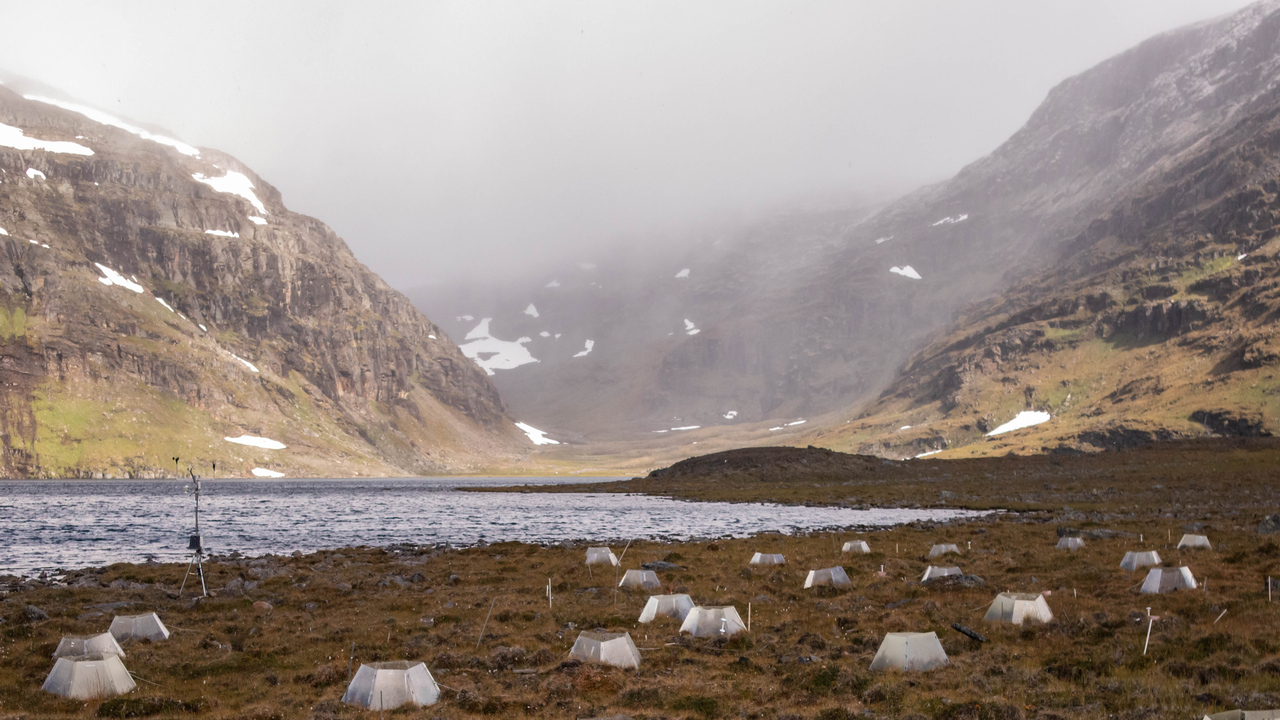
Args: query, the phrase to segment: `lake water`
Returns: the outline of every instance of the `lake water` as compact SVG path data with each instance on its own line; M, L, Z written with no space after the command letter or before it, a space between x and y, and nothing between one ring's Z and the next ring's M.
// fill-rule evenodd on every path
M207 480L202 483L201 528L207 548L216 553L239 552L246 555L283 554L361 545L382 546L401 543L469 545L510 540L546 544L568 540L619 541L635 538L673 539L743 537L762 532L794 533L829 528L885 526L918 520L941 520L980 514L948 509L871 509L820 508L753 503L686 502L663 497L602 493L485 493L458 491L465 487L553 484L607 480L612 478L428 478L422 479L280 480ZM186 491L187 481L0 481L0 574L34 574L43 570L68 569L154 558L162 563L185 560L188 535L192 533L193 499Z

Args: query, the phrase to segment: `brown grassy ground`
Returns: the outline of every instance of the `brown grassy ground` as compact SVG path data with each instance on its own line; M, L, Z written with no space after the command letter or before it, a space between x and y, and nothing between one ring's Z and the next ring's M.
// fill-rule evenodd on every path
M1276 445L1264 441L1226 446L1184 445L1141 457L1119 453L1103 457L918 462L908 475L867 479L778 472L747 493L747 476L687 487L718 487L716 494L878 504L895 498L936 505L941 490L956 494L950 503L984 505L1001 496L1028 509L963 524L901 527L882 531L676 543L638 542L629 546L622 567L666 558L686 569L659 573L668 591L688 591L698 603L751 605L752 631L728 642L681 639L673 619L645 626L635 623L647 593L620 591L614 604L612 572L587 574L582 547L503 544L471 549L364 548L251 561L222 559L211 566L210 581L218 596L196 604L171 596L185 567L174 565L118 565L69 577L85 587L11 587L0 610L0 718L107 717L291 718L371 717L340 705L352 644L356 661L422 659L445 687L440 705L387 714L412 717L568 718L623 713L638 718L844 718L864 712L877 717L974 718L1192 717L1227 707L1280 707L1280 606L1267 603L1265 577L1280 574L1280 545L1255 531L1261 515L1276 508ZM105 631L112 611L96 616L93 604L134 601L121 614L157 610L175 633L167 643L127 645L127 667L146 681L123 702L64 702L39 691L60 636ZM929 673L872 673L867 669L884 632L937 631L952 665ZM629 630L645 658L639 672L563 663L579 630ZM1141 575L1117 567L1125 549L1156 548L1168 562L1188 565L1209 588L1163 596L1138 595ZM983 607L1001 590L1049 591L1055 622L1021 629L983 622ZM957 543L965 553L953 563L986 581L982 588L921 586L929 546L942 541ZM848 569L853 589L802 591L805 570L838 564ZM1059 525L1136 535L1091 541L1075 555L1054 549ZM1197 521L1215 544L1213 551L1177 552L1170 544ZM748 571L746 561L755 550L785 553L789 565L777 570ZM870 556L840 555L837 543L857 536L871 543ZM969 625L989 638L980 645L949 628L953 621ZM1147 656L1142 655L1147 605L1157 616ZM52 619L31 623L22 616L26 604L44 608ZM493 613L477 651L476 644L492 601ZM242 581L261 583L245 592L233 589ZM554 590L551 609L544 595L549 578ZM269 601L273 610L254 611L256 600ZM110 588L115 580L147 586Z

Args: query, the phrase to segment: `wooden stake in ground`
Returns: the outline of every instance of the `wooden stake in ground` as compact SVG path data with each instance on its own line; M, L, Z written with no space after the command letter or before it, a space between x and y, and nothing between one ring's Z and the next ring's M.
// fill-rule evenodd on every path
M546 596L548 600L549 610L551 609L552 605L552 595L551 580L549 576L547 584Z
M491 606L487 614L481 630L480 635L477 641L476 649L478 652L488 620L491 615L493 607L496 602L496 595L491 601Z

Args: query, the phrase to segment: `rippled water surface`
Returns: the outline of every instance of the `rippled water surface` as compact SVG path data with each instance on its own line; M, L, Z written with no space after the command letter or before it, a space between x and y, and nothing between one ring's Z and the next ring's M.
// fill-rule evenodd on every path
M206 480L203 484L201 527L206 546L216 553L238 551L246 555L277 554L361 545L454 543L460 545L511 540L540 543L574 540L610 541L644 537L678 539L748 535L772 531L791 533L822 528L889 525L920 519L940 519L976 514L958 510L919 509L863 510L785 506L755 503L702 503L639 495L571 493L483 493L458 491L466 487L599 481L606 478L434 478L426 479L282 480ZM192 526L192 497L185 492L187 482L176 481L0 481L0 573L28 574L46 569L66 569L119 562L183 560Z

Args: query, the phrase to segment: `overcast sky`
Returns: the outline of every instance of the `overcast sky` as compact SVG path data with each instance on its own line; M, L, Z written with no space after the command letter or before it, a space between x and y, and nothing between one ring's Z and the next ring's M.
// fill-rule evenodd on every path
M627 237L650 241L688 226L940 179L991 150L1018 128L1054 84L1161 31L1243 7L1241 0L1159 0L802 2L448 2L0 2L0 68L48 83L84 102L168 129L190 143L229 151L281 190L290 209L320 217L343 236L360 259L401 289L462 273L507 273Z

